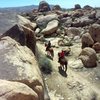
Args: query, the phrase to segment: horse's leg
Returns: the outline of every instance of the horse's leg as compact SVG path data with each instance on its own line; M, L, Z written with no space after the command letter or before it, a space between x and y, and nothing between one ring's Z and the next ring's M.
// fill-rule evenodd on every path
M65 64L65 73L67 70L67 61Z

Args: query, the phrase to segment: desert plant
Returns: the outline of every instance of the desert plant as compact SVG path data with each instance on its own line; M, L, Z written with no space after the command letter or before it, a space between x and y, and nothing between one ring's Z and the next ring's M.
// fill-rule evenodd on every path
M52 71L52 65L50 61L41 51L37 49L37 58L39 66L42 72L46 74L50 74Z
M42 56L39 60L39 65L42 72L46 74L50 74L52 71L52 66L48 58L45 56L44 57Z

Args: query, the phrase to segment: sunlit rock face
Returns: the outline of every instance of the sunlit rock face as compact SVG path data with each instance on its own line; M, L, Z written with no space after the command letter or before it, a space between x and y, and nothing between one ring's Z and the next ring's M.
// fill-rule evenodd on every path
M81 38L82 45L82 49L86 47L92 47L94 43L94 42L90 34L88 33L86 33L82 35L82 40Z
M0 79L14 81L20 82L26 84L28 86L35 92L39 99L37 100L43 100L44 96L44 87L42 79L42 76L40 71L36 60L34 55L31 50L26 47L27 46L22 46L17 42L9 37L3 37L0 41L0 52L1 50L0 55L1 59L0 60ZM34 100L33 98L32 100Z
M37 93L30 88L26 85L22 83L18 82L14 82L3 80L0 79L0 100L39 100L38 97Z
M79 56L81 57L78 57L82 60L84 67L88 67L89 68L98 66L97 65L97 61L96 63L97 59L97 58L95 50L89 47L87 47L83 49Z

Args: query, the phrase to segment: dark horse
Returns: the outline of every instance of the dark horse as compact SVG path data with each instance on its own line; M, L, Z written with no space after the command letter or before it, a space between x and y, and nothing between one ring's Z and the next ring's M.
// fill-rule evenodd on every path
M68 61L67 60L65 57L63 58L60 57L60 53L58 53L59 61L58 61L60 64L60 68L61 66L62 70L66 72L67 70Z
M47 53L47 56L51 58L52 60L54 56L54 51L52 47L48 48L46 42L45 44L46 49Z

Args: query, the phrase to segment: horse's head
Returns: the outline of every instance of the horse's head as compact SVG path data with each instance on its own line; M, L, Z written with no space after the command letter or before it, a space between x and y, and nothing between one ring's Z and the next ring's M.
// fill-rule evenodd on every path
M45 43L45 47L47 47L47 45L49 44Z

